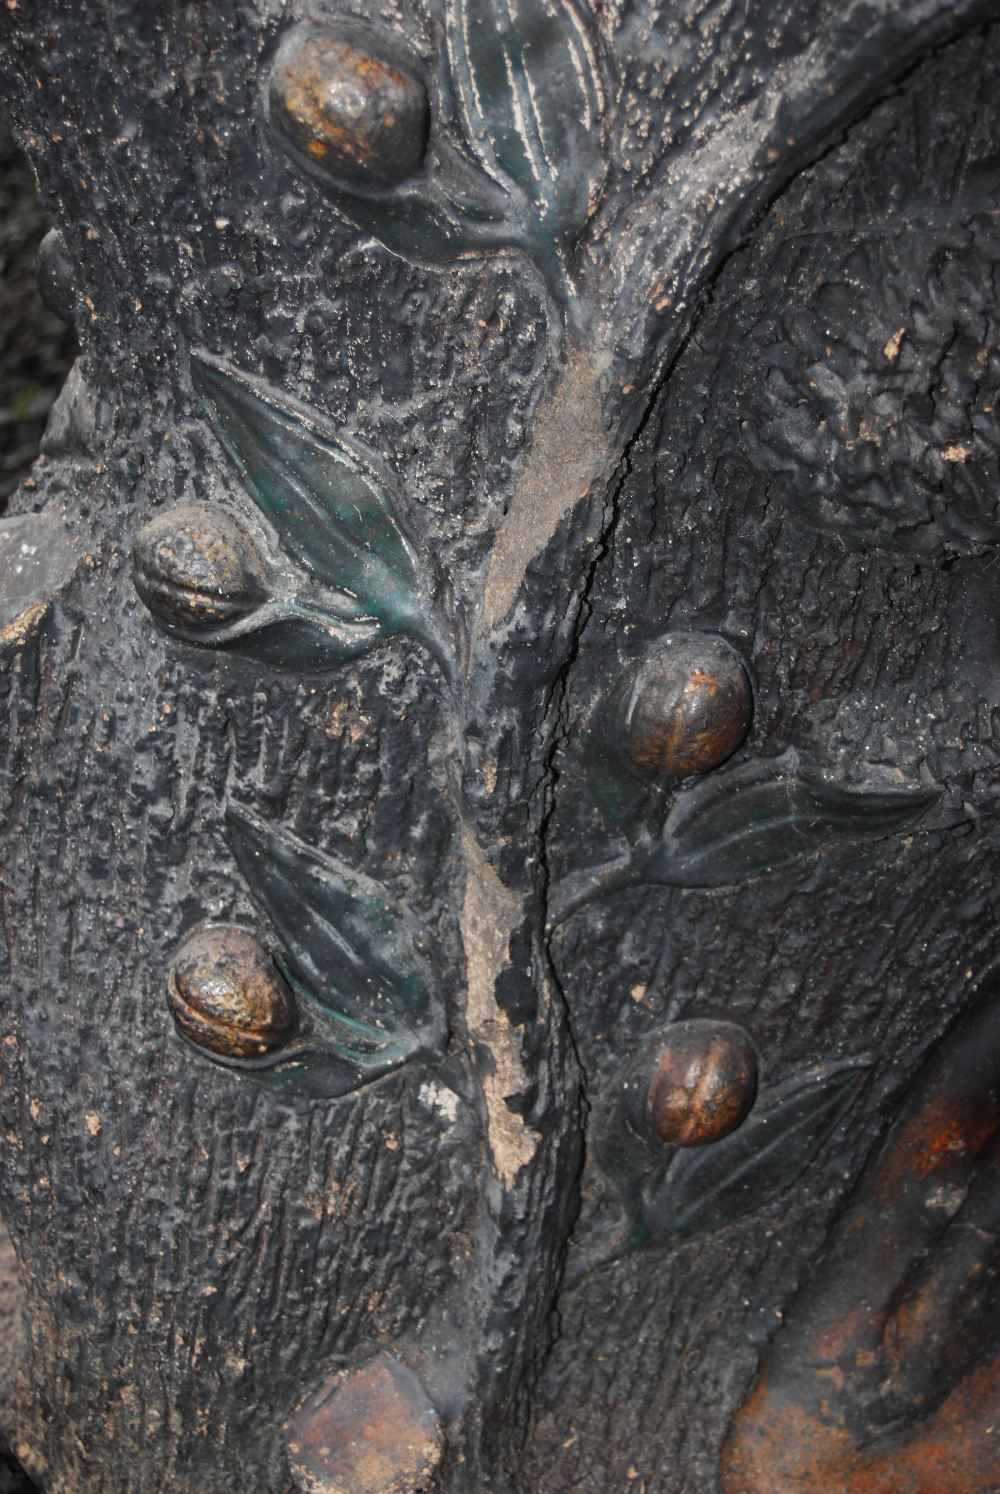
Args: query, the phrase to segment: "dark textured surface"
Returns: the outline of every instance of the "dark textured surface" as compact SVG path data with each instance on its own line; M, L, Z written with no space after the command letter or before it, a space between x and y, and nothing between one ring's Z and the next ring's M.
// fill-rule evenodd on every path
M0 121L0 189L3 248L0 259L0 425L0 508L31 467L48 413L69 368L74 346L73 334L42 304L35 282L36 256L48 223L37 198L33 176L6 123ZM17 1316L21 1297L15 1259L6 1236L0 1237L0 1334L5 1346L0 1353L3 1379L7 1381L19 1332ZM15 1460L0 1445L0 1491L4 1494L27 1494L33 1487Z
M996 947L994 257L1000 44L991 30L943 45L993 13L991 5L698 5L684 16L650 0L618 0L597 10L587 97L607 96L598 173L589 144L566 136L600 203L581 225L579 193L523 193L502 223L504 252L389 254L357 220L359 209L290 169L262 109L270 64L299 8L272 0L152 8L128 0L50 0L40 18L9 7L0 18L0 67L80 286L82 353L30 487L14 499L47 544L3 632L0 1199L27 1270L28 1341L11 1390L11 1441L49 1494L291 1490L285 1419L329 1382L364 1388L367 1365L397 1358L441 1416L438 1488L715 1494L722 1441L772 1336L925 1053L981 984ZM350 452L374 452L433 571L425 590L450 641L451 673L398 617L333 669L284 667L165 635L136 596L128 557L134 535L175 504L217 505L278 553L288 540L193 365L247 375L292 458L332 426ZM382 953L407 946L435 989L432 1035L398 1071L319 1099L198 1055L174 1034L165 977L180 941L205 919L247 927L305 982L362 997L290 940L292 891L270 892L234 822L389 911ZM622 1062L676 1019L736 1020L759 1054L761 1097L786 1097L790 1079L850 1061L863 1076L832 1136L798 1121L775 1175L797 1180L688 1244L621 1239L625 1211L605 1189L584 1133ZM608 802L596 786L600 704L638 657L668 630L720 633L748 663L756 703L749 737L717 775L717 802L686 785ZM672 807L682 809L675 884L606 892L545 928L565 879L655 848ZM367 7L425 72L439 128L446 102L442 7Z
M590 1091L663 1020L724 1008L747 1026L762 1050L762 1073L775 1079L802 1061L873 1055L877 1065L856 1117L805 1185L741 1225L662 1258L648 1251L597 1273L561 1298L561 1335L545 1376L526 1488L623 1486L632 1467L647 1490L712 1488L717 1442L792 1285L810 1259L915 1062L995 956L996 619L993 554L962 532L955 510L974 508L984 529L995 511L988 375L956 388L961 348L967 370L989 361L993 277L976 271L993 229L997 124L991 98L1000 58L994 36L964 43L930 64L782 196L718 279L708 307L633 453L614 542L594 587L594 612L578 658L552 841L570 866L584 843L601 859L605 828L574 787L587 687L664 626L720 629L750 660L757 716L743 754L772 755L793 744L809 764L846 779L944 783L962 806L956 829L869 852L843 852L732 891L632 893L572 922L560 936L556 960L565 989L586 1015L575 1028ZM882 534L927 523L929 491L940 519L920 558L873 545L865 529L891 443L908 443L920 481L893 471ZM581 1239L607 1209L594 1174L585 1183ZM938 333L929 314L949 276L961 276L963 291L938 312ZM950 440L969 442L968 460L945 464L939 450ZM841 474L837 529L823 495ZM759 412L782 401L786 419L764 426ZM883 296L883 264L891 254L900 268ZM794 464L795 421L805 449ZM869 471L868 488L847 479Z
M4 1455L0 1460L0 1494L31 1494L37 1487L27 1476L14 1458Z
M15 143L6 120L0 119L0 508L29 471L51 406L71 363L75 346L73 333L43 305L36 291L35 277L37 252L47 225L28 163Z

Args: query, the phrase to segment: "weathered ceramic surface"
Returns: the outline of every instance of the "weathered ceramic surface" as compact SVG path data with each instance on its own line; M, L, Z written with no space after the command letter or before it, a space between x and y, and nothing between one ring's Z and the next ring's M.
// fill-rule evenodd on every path
M804 1490L833 1477L854 1490L931 1491L948 1458L985 1492L993 1351L991 1221L996 738L998 36L991 3L711 5L464 0L377 6L50 0L0 15L0 66L60 236L45 260L51 302L72 308L83 350L35 473L0 532L3 859L0 1207L23 1264L25 1341L3 1403L18 1454L49 1493L266 1490ZM888 1306L876 1389L846 1358L876 1352L851 1318L861 1270ZM856 1214L874 1194L903 1246L872 1264L881 1234ZM931 1392L913 1366L942 1366Z

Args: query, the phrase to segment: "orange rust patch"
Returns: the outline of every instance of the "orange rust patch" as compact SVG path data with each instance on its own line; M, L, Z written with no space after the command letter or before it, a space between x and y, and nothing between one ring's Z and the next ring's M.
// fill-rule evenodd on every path
M19 614L0 629L0 648L23 647L35 635L50 611L50 602L40 599L28 604Z
M997 1086L997 1009L994 1002L981 1008L972 1025L951 1034L919 1077L901 1118L865 1180L851 1216L842 1224L831 1252L796 1305L763 1362L763 1372L733 1423L721 1460L722 1494L946 1494L995 1494L1000 1487L1000 1357L997 1353L998 1319L982 1274L995 1260L995 1236L977 1227L975 1209L952 1229L939 1216L942 1207L954 1218L970 1186L995 1189L999 1152Z
M914 1174L922 1180L926 1178L940 1166L942 1162L961 1154L967 1149L968 1138L960 1122L952 1120L922 1148L914 1164Z
M365 81L373 88L383 86L387 83L404 90L410 81L403 73L384 60L357 51L353 55L353 66L357 76Z
M851 1347L853 1343L860 1341L867 1324L867 1317L859 1307L845 1312L839 1320L827 1324L825 1331L814 1339L811 1358L832 1362L841 1358Z
M423 157L428 123L428 106L425 86L419 75L330 33L314 31L307 26L294 32L277 59L270 81L271 120L285 139L327 170L348 180L379 186L394 185L417 170Z
M974 1106L967 1101L954 1101L942 1096L928 1104L900 1131L897 1145L886 1159L887 1163L895 1154L906 1158L906 1171L923 1181L947 1163L974 1161L996 1135L1000 1114L995 1104L987 1103Z
M716 694L722 687L720 681L713 675L700 671L693 671L688 677L685 689L689 692L704 690L711 694Z
M625 748L633 765L649 777L672 778L709 770L731 756L745 737L752 715L752 695L748 677L737 655L716 636L693 634L668 635L633 677L623 723L626 736Z
M758 1382L737 1418L723 1452L720 1471L723 1494L885 1494L994 1494L998 1479L997 1434L997 1391L1000 1384L1000 1359L968 1376L948 1397L933 1417L859 1448L844 1429L810 1414L801 1403L776 1407L765 1376Z
M285 66L276 75L283 109L309 153L320 160L332 154L360 165L375 158L375 151L372 143L357 125L350 130L332 114L327 96L328 92L331 49L315 41L303 48L295 66ZM338 48L338 60L348 49Z
M995 1136L1000 1122L1000 1112L994 1103L981 1103L974 1107L969 1103L938 1095L929 1101L901 1127L879 1164L876 1195L887 1206L916 1179L924 1181L948 1164L966 1166L976 1161Z
M678 1032L663 1051L651 1079L645 1108L649 1127L664 1145L697 1146L717 1141L734 1130L746 1116L756 1094L756 1064L748 1046L727 1033L696 1027L687 1032Z
M336 1378L305 1406L290 1425L288 1441L291 1463L300 1487L314 1494L405 1494L422 1488L440 1459L442 1442L439 1420L418 1378L408 1367L387 1355L380 1355L364 1367Z
M205 926L187 939L175 957L167 981L168 1002L177 1027L195 1044L230 1057L253 1058L287 1042L295 1026L296 1012L292 995L267 953L248 932L228 925Z

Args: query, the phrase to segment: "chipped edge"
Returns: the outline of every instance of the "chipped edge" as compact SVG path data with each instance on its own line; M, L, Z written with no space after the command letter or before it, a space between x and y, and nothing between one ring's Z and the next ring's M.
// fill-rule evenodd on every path
M505 1101L527 1084L515 1029L495 998L496 981L509 963L510 936L523 917L523 899L506 887L488 862L469 828L462 831L467 876L461 916L461 928L467 963L467 1019L470 1035L489 1049L494 1063L494 1071L483 1078L489 1141L495 1169L506 1189L512 1186L520 1170L533 1160L541 1137Z

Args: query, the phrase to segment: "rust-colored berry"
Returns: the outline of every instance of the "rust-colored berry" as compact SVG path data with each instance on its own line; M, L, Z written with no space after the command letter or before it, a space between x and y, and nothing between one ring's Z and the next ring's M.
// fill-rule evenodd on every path
M644 1141L662 1146L696 1147L716 1142L737 1129L752 1108L757 1093L757 1061L755 1051L745 1032L733 1023L707 1020L692 1020L674 1024L661 1039L649 1046L634 1066L626 1082L626 1106L630 1126Z
M382 1352L364 1364L333 1376L313 1393L288 1425L288 1450L296 1489L346 1494L400 1494L429 1488L445 1446L439 1415L416 1373L394 1355Z
M229 925L209 925L195 932L185 941L175 957L168 979L168 1002L179 1031L197 1045L224 1056L244 1059L261 1057L288 1041L296 1026L295 999L267 952L248 931Z
M192 504L175 506L146 525L134 541L132 556L134 581L142 601L161 622L182 631L207 631L232 623L258 606L264 598L262 562L251 540L230 516L207 505Z
M420 169L426 149L429 127L429 106L425 84L414 68L380 37L345 35L305 23L292 31L280 48L272 69L269 87L270 120L280 144L335 180L350 186L385 188L400 184Z
M745 665L735 650L720 636L695 632L678 632L665 635L617 688L609 729L620 735L620 744L632 768L649 779L667 780L708 771L728 759L739 748L751 724L753 709L752 689Z

